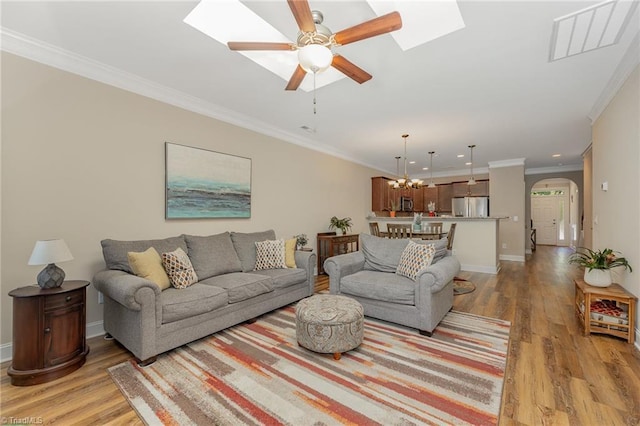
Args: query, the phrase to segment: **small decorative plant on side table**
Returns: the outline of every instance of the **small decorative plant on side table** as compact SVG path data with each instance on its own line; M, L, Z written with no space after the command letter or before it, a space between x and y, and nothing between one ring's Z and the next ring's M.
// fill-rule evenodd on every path
M295 239L296 237L296 245L298 250L303 250L307 243L308 243L308 239L306 234L299 234L294 236Z
M610 272L611 268L622 266L632 272L632 268L625 258L616 256L617 251L607 248L595 251L588 248L577 248L576 252L569 257L569 263L576 264L585 267L584 280L589 285L600 287L608 287L612 282Z
M330 219L330 223L329 230L338 229L343 233L341 234L346 234L352 227L352 219L349 217L347 217L340 219L335 216Z

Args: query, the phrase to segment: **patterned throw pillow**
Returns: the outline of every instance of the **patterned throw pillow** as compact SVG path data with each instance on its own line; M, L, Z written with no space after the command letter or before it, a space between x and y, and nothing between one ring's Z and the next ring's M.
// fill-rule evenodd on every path
M185 252L180 247L174 251L162 254L162 261L166 272L172 284L175 288L181 289L185 288L198 281L198 278L189 258Z
M409 241L401 256L396 272L396 274L407 277L415 281L416 277L422 272L429 267L433 259L435 252L435 246L432 244L418 244L412 241Z
M256 259L255 270L273 269L286 268L285 259L285 245L284 240L266 240L268 241L255 242L256 250Z

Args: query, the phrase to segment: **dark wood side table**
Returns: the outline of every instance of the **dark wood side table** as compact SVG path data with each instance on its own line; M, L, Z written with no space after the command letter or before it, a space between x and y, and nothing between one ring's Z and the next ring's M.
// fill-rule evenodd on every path
M588 285L581 279L575 279L575 306L576 314L583 324L584 334L597 333L607 334L619 337L625 339L628 343L633 344L635 336L635 311L637 298L617 283L613 283L610 287L597 287ZM591 303L597 300L613 301L617 305L626 305L628 324L620 324L597 320L591 317Z
M7 373L11 378L11 384L18 386L27 386L48 382L73 372L84 364L89 350L86 340L86 287L90 285L88 281L65 281L59 288L42 289L37 286L30 286L14 289L9 294L13 298L13 359Z
M323 267L324 262L327 258L338 255L358 251L359 249L359 234L341 235L335 235L319 234L317 236L317 257L318 263L317 267L319 275L325 274Z

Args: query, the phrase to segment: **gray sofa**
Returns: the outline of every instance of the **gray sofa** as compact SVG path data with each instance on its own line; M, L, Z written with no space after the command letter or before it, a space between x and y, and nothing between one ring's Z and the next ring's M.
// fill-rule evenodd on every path
M332 257L324 261L324 268L330 278L330 292L351 297L357 300L364 306L364 315L418 329L421 333L429 336L448 311L453 307L453 278L460 270L460 262L446 250L447 240L426 241L414 240L415 242L435 245L436 252L431 265L414 280L395 273L403 251L408 243L409 239L390 239L360 234L360 251Z
M253 319L263 314L311 295L314 290L314 275L315 253L303 251L295 251L296 268L274 269L254 271L256 260L256 241L275 240L275 231L269 231L253 233L224 233L205 237L185 235L158 240L132 241L103 240L101 244L107 269L94 274L93 284L104 296L104 329L136 356L142 365L153 362L157 355L236 324ZM152 282L133 274L128 262L127 252L142 252L153 246L158 253L171 252L180 246L187 254L200 281L184 289L170 288L163 290Z

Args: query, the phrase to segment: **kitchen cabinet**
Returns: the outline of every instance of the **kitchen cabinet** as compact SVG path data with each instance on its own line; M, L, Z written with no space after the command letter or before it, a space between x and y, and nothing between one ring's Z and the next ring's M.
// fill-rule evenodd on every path
M489 196L489 180L478 180L475 185L468 185L466 181L464 182L453 182L453 197L478 196Z
M372 177L372 211L384 211L390 209L390 189L388 183L390 179L383 177Z
M453 184L441 184L437 185L438 193L438 201L436 206L438 213L452 213L452 202L451 202L453 195Z
M428 211L425 206L424 201L423 191L424 187L422 188L415 188L411 190L412 194L413 206L413 211L416 212L424 212Z
M435 203L436 207L436 211L440 211L440 202L438 198L439 186L433 188L423 187L422 190L422 198L423 196L422 205L422 211L428 212L428 206L429 202Z

